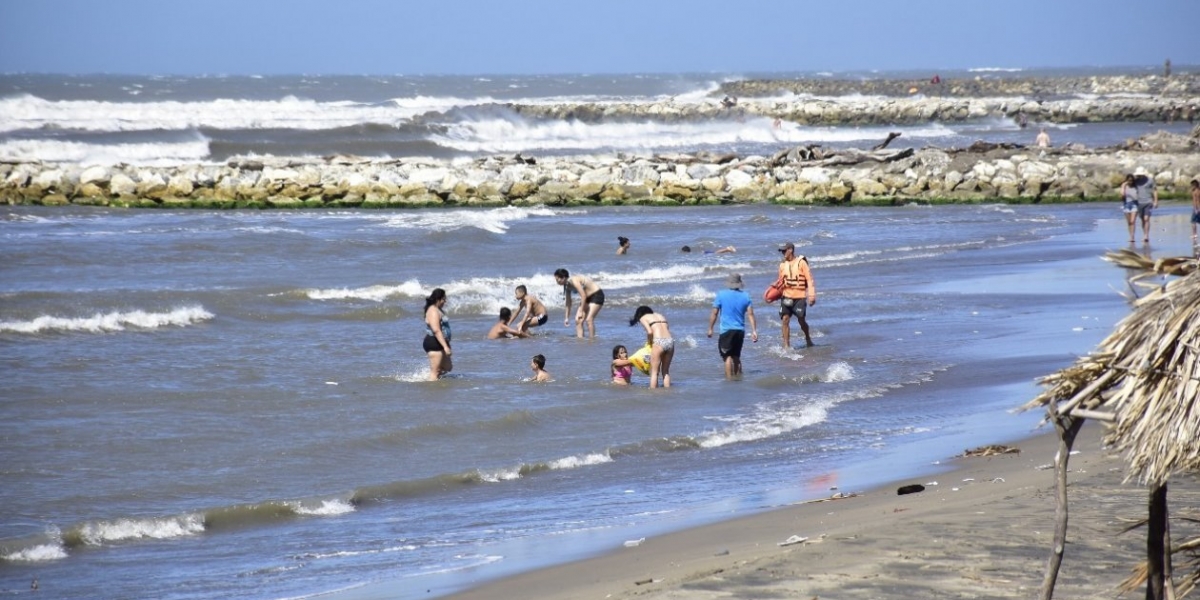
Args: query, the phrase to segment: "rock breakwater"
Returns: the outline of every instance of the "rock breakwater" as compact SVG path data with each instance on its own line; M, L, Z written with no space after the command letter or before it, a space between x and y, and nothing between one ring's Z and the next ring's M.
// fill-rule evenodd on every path
M10 204L83 205L135 207L284 208L550 205L780 203L884 204L913 202L940 202L1088 200L1114 198L1123 176L1141 165L1153 173L1163 195L1184 195L1191 179L1200 175L1200 126L1189 136L1158 134L1119 148L1098 151L1076 148L1042 149L980 145L965 150L915 149L816 153L797 147L770 157L696 154L534 160L516 156L447 161L421 160L369 160L346 157L306 160L234 160L222 165L187 165L172 167L84 166L32 163L0 164L0 201Z

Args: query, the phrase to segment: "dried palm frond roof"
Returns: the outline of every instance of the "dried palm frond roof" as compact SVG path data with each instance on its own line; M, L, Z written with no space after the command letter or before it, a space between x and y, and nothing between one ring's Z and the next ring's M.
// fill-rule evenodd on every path
M1111 423L1104 436L1105 442L1125 454L1130 467L1126 478L1154 484L1164 483L1175 471L1200 471L1200 293L1200 261L1192 258L1149 259L1131 251L1124 250L1107 254L1105 259L1124 267L1145 271L1131 280L1131 285L1153 275L1177 276L1166 284L1156 284L1149 293L1133 302L1134 309L1095 350L1072 365L1039 381L1048 388L1019 410L1051 406L1060 414L1074 412L1078 416L1111 415Z

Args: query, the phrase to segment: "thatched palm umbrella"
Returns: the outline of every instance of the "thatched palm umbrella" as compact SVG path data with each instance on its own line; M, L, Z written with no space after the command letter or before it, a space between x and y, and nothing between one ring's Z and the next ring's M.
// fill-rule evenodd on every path
M1055 540L1042 590L1042 599L1051 599L1065 544L1067 517L1066 490L1067 461L1074 438L1085 419L1094 418L1110 424L1103 437L1106 443L1124 454L1129 464L1126 480L1136 480L1151 488L1147 543L1148 562L1122 586L1129 590L1148 580L1146 597L1156 599L1173 597L1166 497L1167 483L1172 472L1200 471L1200 261L1192 258L1176 258L1153 261L1127 249L1106 255L1106 260L1144 272L1130 281L1132 287L1148 277L1165 275L1177 277L1164 285L1154 285L1150 293L1134 301L1134 312L1119 323L1114 332L1101 342L1095 351L1069 367L1041 380L1047 389L1020 409L1044 408L1061 436L1056 463L1058 487ZM1183 579L1178 591L1184 595L1192 590L1200 576L1199 571ZM1176 549L1193 551L1200 546L1200 540L1190 540Z

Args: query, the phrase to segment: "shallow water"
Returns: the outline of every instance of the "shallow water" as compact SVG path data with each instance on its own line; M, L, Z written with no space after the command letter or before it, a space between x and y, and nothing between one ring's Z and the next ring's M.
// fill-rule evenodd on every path
M1123 223L1110 205L912 207L849 209L755 205L699 208L526 208L420 211L197 212L0 208L0 234L7 257L0 269L0 362L5 368L0 445L0 590L20 591L36 576L44 592L67 598L283 598L381 584L389 597L428 597L509 572L591 554L661 531L827 493L831 484L849 490L925 470L965 446L1010 439L1028 432L1038 416L1007 414L1035 393L1033 379L1065 365L1100 340L1127 310L1122 271L1096 258L1124 239ZM744 381L725 382L714 341L704 336L712 297L732 271L741 273L755 298L772 278L782 241L793 241L812 263L820 299L810 313L817 346L783 350L774 308L755 302L762 340L746 346ZM612 345L639 346L644 335L626 322L640 303L665 315L678 342L673 389L620 388L607 383ZM422 300L434 286L447 289L454 334L455 373L439 383L424 382L429 363L420 350ZM563 324L562 296L551 275L558 266L592 276L607 290L596 341L579 340ZM552 319L530 340L487 341L483 336L520 283L549 305ZM1153 254L1187 253L1184 206L1160 209ZM546 354L553 384L528 384L530 356ZM629 256L615 256L617 235L633 239ZM739 252L720 256L701 251L729 244Z

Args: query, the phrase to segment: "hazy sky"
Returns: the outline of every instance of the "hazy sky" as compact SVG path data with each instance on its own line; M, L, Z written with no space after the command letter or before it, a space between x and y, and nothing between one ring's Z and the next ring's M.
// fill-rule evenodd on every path
M1200 64L1200 0L772 0L77 0L0 0L0 72L175 74L498 74L651 72L761 72L799 70L940 69L980 67L1151 66L1170 58L1177 65Z

